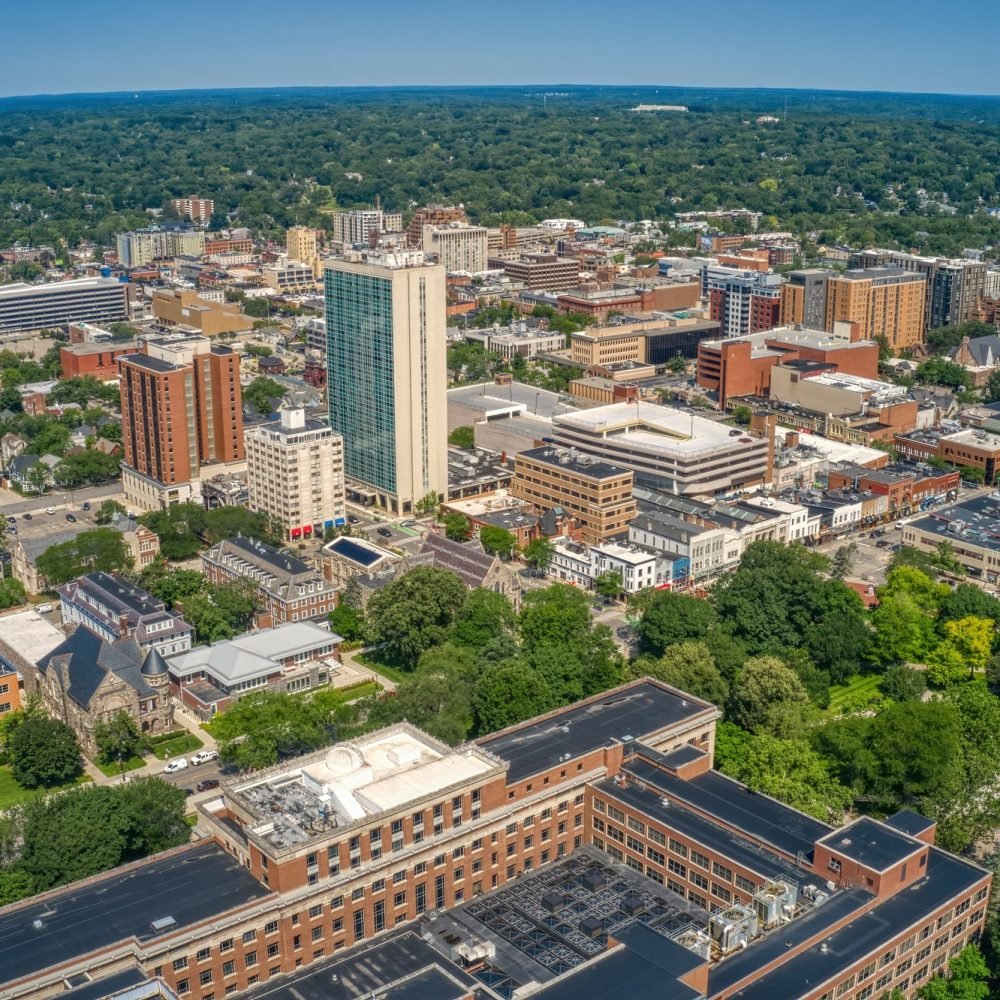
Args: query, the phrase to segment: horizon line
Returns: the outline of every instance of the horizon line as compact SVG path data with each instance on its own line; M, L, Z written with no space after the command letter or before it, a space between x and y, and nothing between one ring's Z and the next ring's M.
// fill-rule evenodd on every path
M430 91L457 90L506 90L552 88L627 90L659 90L749 93L753 92L898 97L1000 99L1000 94L938 91L917 91L874 89L839 89L823 87L779 86L713 86L670 83L582 83L556 82L508 83L295 84L263 85L231 87L220 86L92 91L44 92L25 94L7 94L0 96L0 102L24 100L52 100L62 98L100 98L175 95L257 93L271 91L287 92L306 91L361 91L384 92L423 90Z

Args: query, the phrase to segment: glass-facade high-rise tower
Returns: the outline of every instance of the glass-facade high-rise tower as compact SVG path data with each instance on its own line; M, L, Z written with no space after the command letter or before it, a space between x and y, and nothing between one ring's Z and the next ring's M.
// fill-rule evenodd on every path
M344 460L349 492L354 491L396 515L412 512L416 503L430 492L443 499L447 491L447 439L445 274L443 266L427 263L420 252L372 252L352 258L327 260L324 275L327 351L327 387L330 424L344 438Z

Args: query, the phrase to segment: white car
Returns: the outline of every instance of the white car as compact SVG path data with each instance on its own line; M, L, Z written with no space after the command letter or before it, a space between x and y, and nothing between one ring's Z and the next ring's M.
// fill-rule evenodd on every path
M190 759L192 765L198 765L217 759L218 755L217 751L209 749L205 749L194 753Z
M50 506L46 508L46 514L50 515L54 515L56 512L56 508L52 506Z
M188 768L189 762L187 758L177 758L168 762L164 768L163 774L173 774Z

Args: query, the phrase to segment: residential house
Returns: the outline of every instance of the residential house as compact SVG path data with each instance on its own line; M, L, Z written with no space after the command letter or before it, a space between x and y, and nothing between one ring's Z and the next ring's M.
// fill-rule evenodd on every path
M14 578L20 581L29 595L39 594L48 588L47 580L38 570L36 564L38 557L51 547L74 539L86 526L79 522L75 525L68 526L41 537L36 536L26 537L18 535L12 542L10 550L11 554L10 570Z
M151 564L160 556L160 541L158 535L135 519L116 513L107 526L122 534L125 543L132 557L134 569L141 569Z
M12 458L7 467L10 484L23 493L37 493L38 489L36 477L39 473L30 473L34 467L43 464L41 456L23 453ZM45 464L46 471L45 480L46 487L52 484L51 469Z
M0 437L0 465L8 469L13 459L23 454L27 446L26 439L16 434L9 432Z

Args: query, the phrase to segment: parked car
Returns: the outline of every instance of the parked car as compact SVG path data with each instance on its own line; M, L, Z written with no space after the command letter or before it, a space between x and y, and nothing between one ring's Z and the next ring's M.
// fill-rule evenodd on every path
M75 523L77 519L75 515L71 513L68 513L64 516L67 522Z
M194 753L190 759L192 765L199 765L218 758L217 750L205 749Z
M189 762L187 758L177 758L168 762L164 768L164 774L171 774L179 772L189 767Z
M6 521L10 524L15 524L16 522L16 517L14 516L8 516Z
M9 525L8 528L8 532L11 534L17 534L17 529L15 525Z
M347 517L348 522L353 525L358 524L360 519L356 516L350 513Z
M196 787L197 792L203 792L220 787L220 782L218 779L207 779L198 783Z
M43 614L47 614L51 613L54 609L53 604L49 603L42 603L35 607L36 612Z
M56 513L56 509L54 506L50 506L46 508L46 514L50 515L54 515Z
M84 502L82 506L83 511L89 511L91 510L91 506L90 502Z
M26 513L22 516L24 520L32 520L32 516L30 513Z

